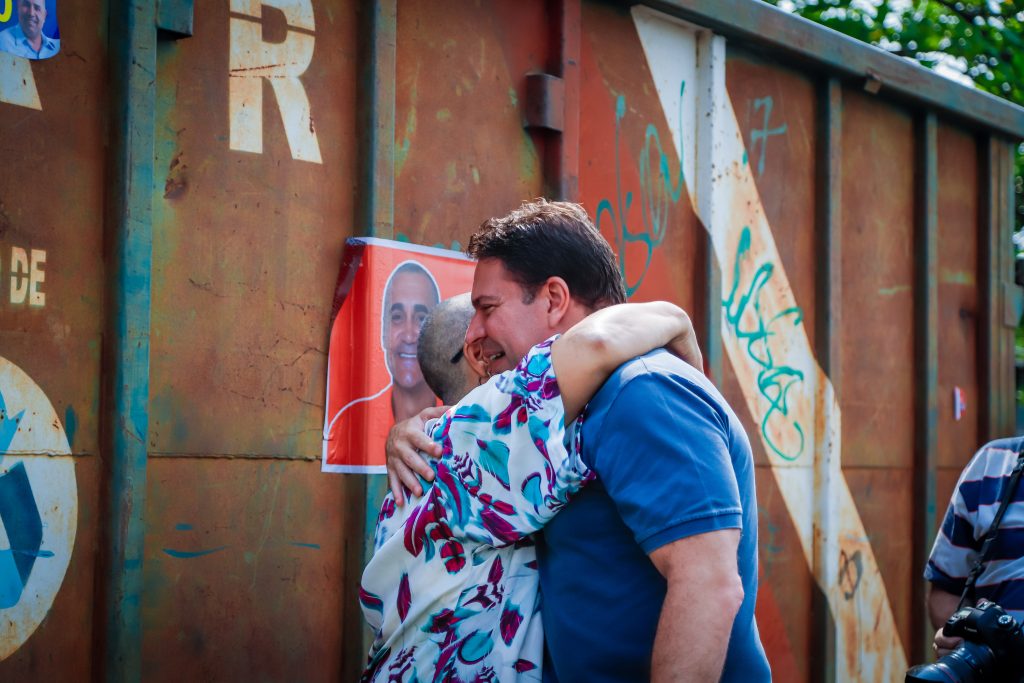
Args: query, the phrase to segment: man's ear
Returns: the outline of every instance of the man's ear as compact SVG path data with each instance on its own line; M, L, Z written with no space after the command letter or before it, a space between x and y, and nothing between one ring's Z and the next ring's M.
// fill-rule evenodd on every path
M463 356L465 361L473 372L479 379L483 380L490 377L489 364L484 355L482 341L477 340L470 342L464 342L463 349Z
M551 276L541 286L541 292L548 300L547 312L549 328L557 329L568 312L572 303L569 289L567 283L559 276Z

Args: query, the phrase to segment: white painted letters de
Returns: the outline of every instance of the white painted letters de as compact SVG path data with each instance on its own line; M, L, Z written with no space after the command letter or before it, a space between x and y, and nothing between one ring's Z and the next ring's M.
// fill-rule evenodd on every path
M46 251L34 249L28 250L17 247L12 247L11 254L10 277L10 304L23 304L27 301L32 306L44 306L46 298L41 286L45 279L43 268L46 258Z
M229 95L230 149L256 153L263 153L263 134L262 99L264 78L271 84L280 112L292 157L299 160L322 163L317 137L313 125L309 99L299 78L311 64L314 48L314 20L311 0L231 0L231 12L253 18L231 17L230 22ZM282 43L268 43L263 40L261 23L262 5L268 5L283 11L290 29Z

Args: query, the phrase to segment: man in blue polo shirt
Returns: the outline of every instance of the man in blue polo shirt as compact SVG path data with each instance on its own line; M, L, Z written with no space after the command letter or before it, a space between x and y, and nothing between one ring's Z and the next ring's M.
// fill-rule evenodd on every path
M698 371L659 350L623 364L595 396L584 413L581 459L598 475L550 521L537 545L546 649L544 681L573 682L697 681L762 682L772 678L753 617L757 590L757 511L751 448L741 424L714 386ZM477 260L472 295L475 310L466 341L484 340L501 350L489 363L494 373L512 368L537 343L566 329L596 310L626 300L615 256L580 205L538 200L502 218L487 220L471 238L467 252ZM402 465L388 455L393 477L405 478L401 470L428 470L414 454L401 454ZM406 443L416 445L412 428Z
M596 472L599 480L587 486L547 525L539 551L543 619L548 655L544 678L567 683L572 681L715 680L753 682L770 680L770 672L753 617L757 586L757 513L752 456L746 433L722 396L701 373L661 350L623 364L592 400L584 416L582 460ZM475 312L466 339L488 338L506 354L490 366L499 371L512 367L535 343L565 329L594 310L626 299L613 253L580 206L540 201L525 205L503 218L486 221L469 241L468 253L478 260L472 293ZM571 301L552 299L552 279L567 283Z

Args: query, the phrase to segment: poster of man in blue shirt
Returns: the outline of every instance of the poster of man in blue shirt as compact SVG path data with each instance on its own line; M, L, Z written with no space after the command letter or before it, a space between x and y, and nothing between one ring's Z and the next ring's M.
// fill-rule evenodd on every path
M50 58L60 51L59 32L56 15L56 0L0 0L0 50L18 56L34 60Z

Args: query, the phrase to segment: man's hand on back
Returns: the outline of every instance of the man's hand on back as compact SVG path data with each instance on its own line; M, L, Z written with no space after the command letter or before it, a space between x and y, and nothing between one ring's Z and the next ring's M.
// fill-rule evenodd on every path
M447 406L425 408L416 416L395 424L389 432L386 443L386 463L389 486L398 506L404 505L404 488L419 496L423 493L419 477L427 481L433 481L434 473L422 454L438 459L441 454L441 446L433 441L424 433L423 428L427 420L439 417L447 410Z

